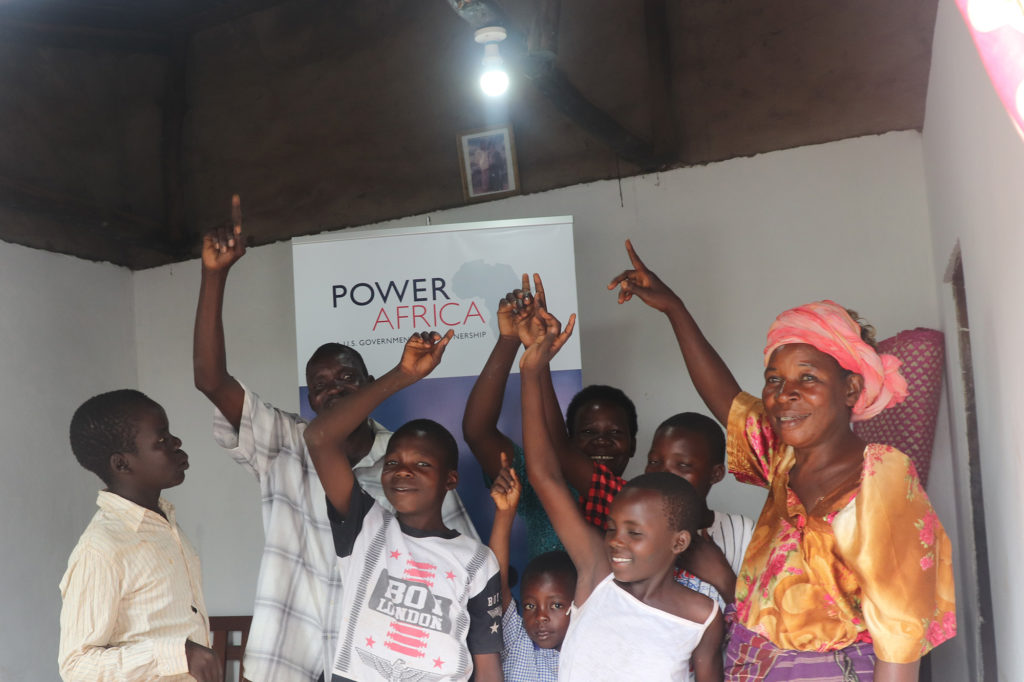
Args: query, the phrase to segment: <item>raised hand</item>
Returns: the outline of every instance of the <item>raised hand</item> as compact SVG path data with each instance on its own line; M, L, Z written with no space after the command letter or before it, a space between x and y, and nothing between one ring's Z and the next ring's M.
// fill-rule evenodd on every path
M224 669L223 665L214 651L190 640L185 641L185 650L188 672L199 682L222 682Z
M619 286L618 303L624 303L628 301L635 295L648 305L662 312L667 312L675 305L681 303L679 297L652 272L642 261L633 247L630 240L626 240L626 249L634 269L626 270L611 280L608 286L609 291Z
M530 289L528 274L524 273L522 277L522 287L514 290L505 295L499 303L497 315L500 336L511 337L519 337L518 328L525 306L530 305L533 299Z
M202 266L208 270L226 270L245 254L245 245L242 233L242 218L239 195L232 195L231 212L232 216L231 225L215 228L204 235L202 243Z
M547 365L571 336L576 320L576 315L572 313L564 330L559 320L546 310L538 307L535 318L540 321L541 331L524 353L520 361L520 370L533 370Z
M428 375L439 365L446 347L454 335L454 330L450 329L443 337L438 332L425 332L413 334L406 343L399 366L402 372L417 380L421 379Z
M501 469L498 475L494 480L490 489L490 494L498 511L515 511L519 502L521 491L521 484L515 471L511 466L506 453L501 452Z
M523 303L516 317L517 329L521 343L527 348L543 333L544 323L537 313L541 310L547 310L546 297L540 274L534 273L533 278L535 294L530 296L529 279L524 272L523 279L525 294L523 298Z
M534 274L534 278L537 294L531 292L530 276L523 272L521 287L510 292L500 301L498 311L498 323L500 336L516 338L527 347L531 344L541 331L539 324L534 318L538 307L546 307L545 303L543 285L538 274Z

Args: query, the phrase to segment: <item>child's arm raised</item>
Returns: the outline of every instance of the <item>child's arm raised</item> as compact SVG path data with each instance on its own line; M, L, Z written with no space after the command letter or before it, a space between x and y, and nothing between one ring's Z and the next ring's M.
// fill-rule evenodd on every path
M202 243L202 275L194 329L193 356L194 384L218 409L235 429L239 428L244 401L244 390L237 380L228 373L226 366L226 355L222 314L224 293L228 272L232 265L245 254L245 246L242 234L240 200L237 194L232 199L232 226L215 229L204 235Z
M499 567L502 610L508 609L511 602L512 596L509 580L510 550L511 532L521 492L521 485L517 475L508 460L506 453L500 453L502 467L493 482L490 491L496 510L490 538L488 545L498 561Z
M544 325L543 318L538 316L538 310L547 311L546 291L539 273L534 273L533 280L535 294L531 300L524 299L524 304L517 318L519 335L524 347L528 348L539 335L543 333ZM567 437L566 427L551 376L550 365L542 375L542 385L544 397L544 413L549 434L557 450L570 446ZM528 282L524 274L524 285ZM587 482L589 485L589 470Z
M696 682L723 682L723 656L721 648L725 630L723 613L716 608L716 614L704 633L700 641L691 654L691 669L693 670Z
M626 270L611 280L608 286L609 290L619 287L618 300L620 304L630 300L634 294L649 306L666 314L671 324L693 384L713 415L723 424L727 423L729 411L733 400L740 391L740 387L720 356L706 339L680 298L651 271L640 259L628 239L625 246L634 269Z
M514 442L497 428L508 378L520 345L517 313L523 301L531 299L528 276L523 274L523 288L509 293L499 304L497 314L499 337L476 381L467 400L462 425L464 439L488 478L495 479L502 467L500 454L513 452Z
M564 421L553 384L550 365L546 365L541 375L541 386L545 421L551 443L557 454L563 475L571 486L580 491L585 491L590 487L593 470L593 462L572 444L567 435L566 425ZM539 311L547 311L546 293L540 275L535 273L533 278L536 295L532 299L524 297L522 306L517 309L516 321L520 340L525 348L529 348L537 337L543 334L545 323ZM528 287L528 278L524 275L523 281L524 287Z
M405 345L400 363L380 378L338 399L312 421L304 432L304 438L319 477L329 500L336 510L346 516L348 512L354 479L346 447L346 439L370 414L376 407L393 394L428 375L441 361L445 348L453 336L453 329L442 338L436 331L412 335Z
M545 324L543 334L524 354L521 360L522 396L524 443L529 480L542 503L556 532L577 568L578 573L575 604L581 606L601 579L608 575L610 568L600 533L586 522L567 486L549 436L543 411L542 382L541 376L553 356L569 337L575 322L575 316L571 317L565 331L561 331L561 324L545 310L538 313Z

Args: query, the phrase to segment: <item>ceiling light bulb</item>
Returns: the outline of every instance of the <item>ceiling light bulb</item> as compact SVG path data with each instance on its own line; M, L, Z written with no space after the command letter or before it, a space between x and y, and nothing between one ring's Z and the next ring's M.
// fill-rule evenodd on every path
M486 95L494 97L502 95L507 91L509 84L509 76L504 70L498 69L485 71L481 76L479 82L482 90Z
M483 72L480 78L480 86L484 93L490 96L500 96L507 91L509 84L509 77L504 67L503 61L499 52L498 43L505 39L506 35L505 29L501 27L485 27L475 32L475 41L484 45Z

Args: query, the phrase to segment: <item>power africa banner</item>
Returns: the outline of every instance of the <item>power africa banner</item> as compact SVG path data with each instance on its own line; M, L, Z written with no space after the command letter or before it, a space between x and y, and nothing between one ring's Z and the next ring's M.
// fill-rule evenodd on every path
M577 309L572 224L571 216L373 230L356 230L292 240L297 344L297 373L302 414L312 419L305 383L305 363L319 345L329 341L343 342L361 352L371 375L382 375L398 363L405 342L413 332L455 330L440 366L426 379L390 398L372 416L392 431L412 418L431 418L447 427L460 443L460 494L484 539L489 536L493 507L480 470L461 437L461 421L467 397L498 336L496 305L506 293L520 286L522 272L541 274L551 311L564 321ZM580 335L576 332L552 363L553 381L563 408L581 387ZM522 443L518 365L508 380L499 429L517 443ZM526 556L522 528L517 528L513 541L514 556Z

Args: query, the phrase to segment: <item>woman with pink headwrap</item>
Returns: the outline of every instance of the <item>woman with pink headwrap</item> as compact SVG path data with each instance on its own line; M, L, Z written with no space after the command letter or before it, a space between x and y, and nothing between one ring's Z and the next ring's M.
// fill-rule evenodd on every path
M701 332L680 298L644 265L627 240L626 247L633 266L612 280L608 289L618 288L620 304L635 296L668 316L694 385L712 413L727 427L729 469L740 481L768 488L768 495L737 578L735 622L731 625L725 665L727 680L878 682L917 680L920 657L956 633L951 546L908 457L888 445L863 443L850 428L850 422L868 419L905 398L907 390L896 358L876 353L871 338L845 309L830 300L812 303L781 313L771 326L764 354L765 380L760 399L742 392L731 372Z

